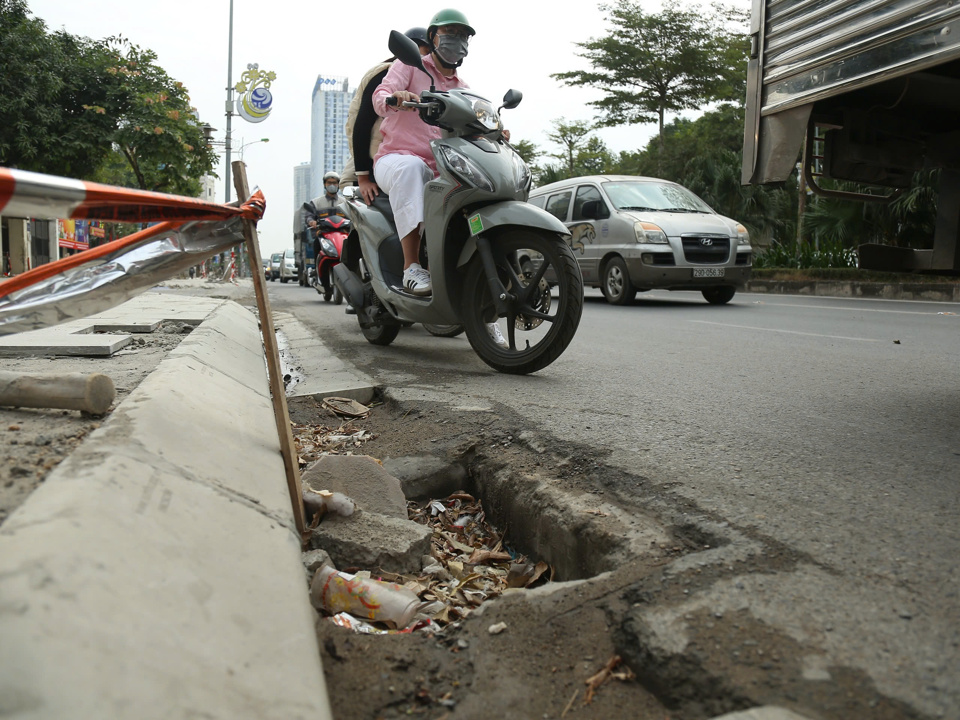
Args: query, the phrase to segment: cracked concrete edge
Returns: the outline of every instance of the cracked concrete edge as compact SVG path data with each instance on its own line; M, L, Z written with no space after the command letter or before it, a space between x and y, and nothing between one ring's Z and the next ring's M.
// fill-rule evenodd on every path
M123 715L133 706L141 717L282 718L331 718L311 607L289 502L256 318L232 302L214 307L206 320L113 413L0 528L0 702L0 715L21 718L102 718Z
M287 397L313 397L318 400L328 397L345 397L367 405L373 400L376 386L372 379L340 360L329 350L320 337L292 315L285 312L274 312L273 317L279 343L285 347L285 366L299 368L303 378L288 387Z

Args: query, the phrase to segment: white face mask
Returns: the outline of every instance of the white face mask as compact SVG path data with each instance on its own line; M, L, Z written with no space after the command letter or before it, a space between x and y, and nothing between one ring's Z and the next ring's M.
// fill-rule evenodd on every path
M467 56L468 52L468 39L453 35L447 35L437 34L435 40L435 51L442 60L451 65L455 65Z
M334 184L329 184L325 186L325 188L328 194L336 194L338 191L338 185Z

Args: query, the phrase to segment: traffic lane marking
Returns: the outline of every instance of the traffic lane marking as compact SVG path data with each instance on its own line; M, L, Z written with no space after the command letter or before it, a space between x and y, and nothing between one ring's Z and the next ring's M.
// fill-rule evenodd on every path
M825 338L829 339L848 340L862 342L884 342L878 339L850 337L848 336L839 336L788 330L731 324L697 320L692 320L688 322L740 329L745 329L805 336Z
M899 314L920 315L926 316L933 314L948 316L960 316L958 313L951 311L948 312L940 311L935 312L931 311L926 312L901 310L853 307L843 307L823 305L793 304L795 303L781 302L754 301L755 304L760 304L771 306L811 309L820 309L859 312L869 312ZM931 301L895 300L882 300L888 302L914 302L918 303Z

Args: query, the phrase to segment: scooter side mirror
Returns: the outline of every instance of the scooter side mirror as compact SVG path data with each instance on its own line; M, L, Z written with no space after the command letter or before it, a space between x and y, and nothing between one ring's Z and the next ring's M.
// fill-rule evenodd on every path
M416 42L411 39L399 31L394 30L390 32L388 43L388 47L391 53L402 63L419 69L430 77L432 86L436 85L434 79L425 68Z
M523 97L522 92L515 89L509 89L503 97L503 103L502 108L513 109L519 105Z

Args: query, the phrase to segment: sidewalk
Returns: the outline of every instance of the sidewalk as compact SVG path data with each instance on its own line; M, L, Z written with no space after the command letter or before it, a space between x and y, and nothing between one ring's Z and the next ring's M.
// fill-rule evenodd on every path
M0 527L0 707L5 715L27 718L193 717L322 719L331 717L297 535L293 523L256 316L229 300L147 293L91 321L98 325L133 326L173 318L199 325L157 367ZM57 340L124 346L124 335L73 335L69 326L42 331L41 343L47 350ZM4 341L37 341L29 332Z

